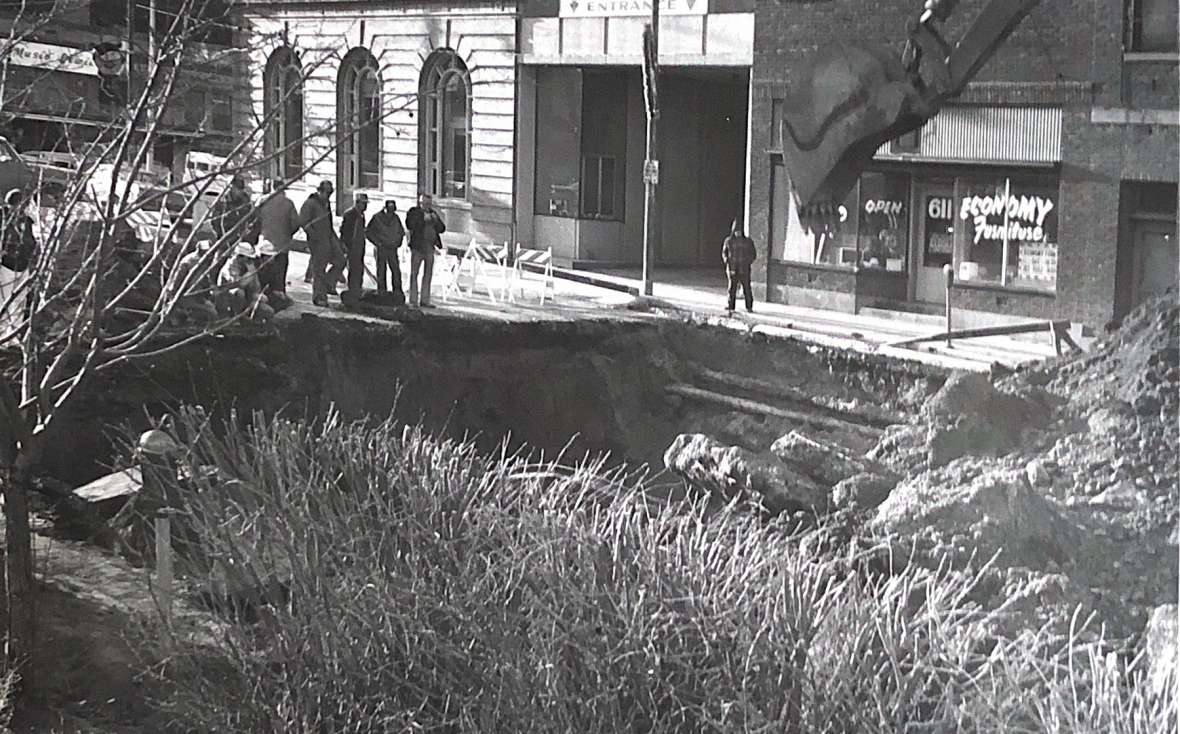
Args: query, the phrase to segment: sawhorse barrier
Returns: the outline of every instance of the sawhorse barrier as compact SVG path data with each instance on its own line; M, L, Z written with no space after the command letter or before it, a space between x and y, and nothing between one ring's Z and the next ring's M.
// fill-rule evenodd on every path
M540 275L540 304L543 306L550 291L556 296L556 283L553 271L553 257L551 248L543 250L522 249L518 248L514 256L508 292L510 300L515 301L515 294L517 290L523 291L526 270Z
M476 287L482 283L492 304L506 299L505 291L508 284L507 245L482 244L472 240L462 257L450 269L450 277L443 294L444 301L449 301L454 294L461 291L460 278L465 268L469 270L472 278L467 290L468 297L473 297ZM499 267L499 277L495 278L488 272L489 266ZM500 295L498 300L497 291Z

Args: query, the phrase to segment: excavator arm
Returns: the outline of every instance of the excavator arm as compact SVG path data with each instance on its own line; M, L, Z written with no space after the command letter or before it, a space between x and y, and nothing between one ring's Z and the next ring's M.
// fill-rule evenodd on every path
M811 61L788 90L782 127L784 157L801 223L813 231L830 232L838 225L838 208L882 144L921 127L948 101L958 95L1040 0L990 0L960 40L952 46L943 37L936 25L947 19L959 0L927 0L923 15L909 27L906 48L901 55L881 45L841 43L827 44Z

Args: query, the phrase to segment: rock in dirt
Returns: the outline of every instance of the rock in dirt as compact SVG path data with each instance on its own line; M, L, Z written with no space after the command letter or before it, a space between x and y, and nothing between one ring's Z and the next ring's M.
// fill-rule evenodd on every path
M924 407L922 412L928 426L927 447L927 460L930 467L940 467L962 456L1000 456L1022 447L1026 431L1047 426L1058 402L1043 389L1027 387L1018 394L998 391L986 376L979 374L962 374L951 378L944 386Z
M798 431L793 431L777 439L771 447L771 452L781 460L797 468L821 484L831 487L858 474L866 473L888 475L889 471L879 463L867 458L857 457L840 446L811 438Z
M765 507L772 513L795 510L819 510L827 505L826 491L812 480L771 454L759 454L740 447L724 445L703 434L680 434L663 455L665 466L694 486L727 499L744 496L761 499Z
M1154 609L1144 630L1141 651L1150 689L1158 696L1162 696L1170 689L1174 689L1177 683L1177 660L1178 630L1178 604L1167 604L1159 606Z
M927 473L902 481L878 508L870 523L870 529L881 534L909 537L932 537L937 543L962 554L974 551L978 559L987 560L999 552L1001 565L1043 569L1051 563L1066 565L1080 534L1079 529L1062 515L1047 499L1030 487L1020 469L992 469L964 482L952 472Z
M885 501L898 482L897 476L890 474L868 473L860 473L843 480L834 486L831 493L831 502L834 507L842 509L854 506L863 509L873 509Z

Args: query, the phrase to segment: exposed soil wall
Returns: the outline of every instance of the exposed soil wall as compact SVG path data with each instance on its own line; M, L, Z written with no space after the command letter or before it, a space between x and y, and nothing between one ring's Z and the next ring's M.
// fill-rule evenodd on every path
M614 459L660 465L663 452L678 433L701 430L760 451L798 425L789 419L757 415L668 396L665 388L674 383L700 383L702 374L721 373L760 381L760 399L784 402L799 411L819 410L815 404L798 404L801 392L824 404L905 412L943 382L939 373L912 365L675 321L508 324L438 317L411 324L381 323L306 316L279 324L278 336L217 338L125 369L104 379L57 427L59 451L49 458L48 472L66 481L81 482L98 475L111 453L112 425L147 426L147 414L157 415L180 403L199 403L217 412L233 409L320 415L334 405L348 418L385 417L393 409L402 420L417 421L457 436L470 435L490 449L510 434L513 447L523 443L551 454L566 447L571 460L590 452L610 452ZM856 437L835 435L858 446Z

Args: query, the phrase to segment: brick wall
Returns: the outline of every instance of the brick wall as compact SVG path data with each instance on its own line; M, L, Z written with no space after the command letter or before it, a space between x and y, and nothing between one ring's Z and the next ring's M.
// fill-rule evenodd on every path
M1124 59L1123 0L1045 0L1030 14L980 72L963 101L992 104L1052 103L1064 108L1060 197L1060 252L1057 297L965 289L955 297L967 307L1101 324L1113 314L1116 251L1119 237L1119 189L1121 180L1177 181L1179 129L1175 124L1098 124L1091 122L1091 108L1132 108L1136 110L1176 110L1180 82L1175 61ZM907 0L816 0L812 2L759 2L755 28L750 230L757 241L766 242L769 232L770 127L771 99L785 97L786 86L808 56L821 46L840 41L886 43L900 51L905 40L905 25L919 13L920 4ZM958 40L982 4L963 4L944 30L949 41Z

